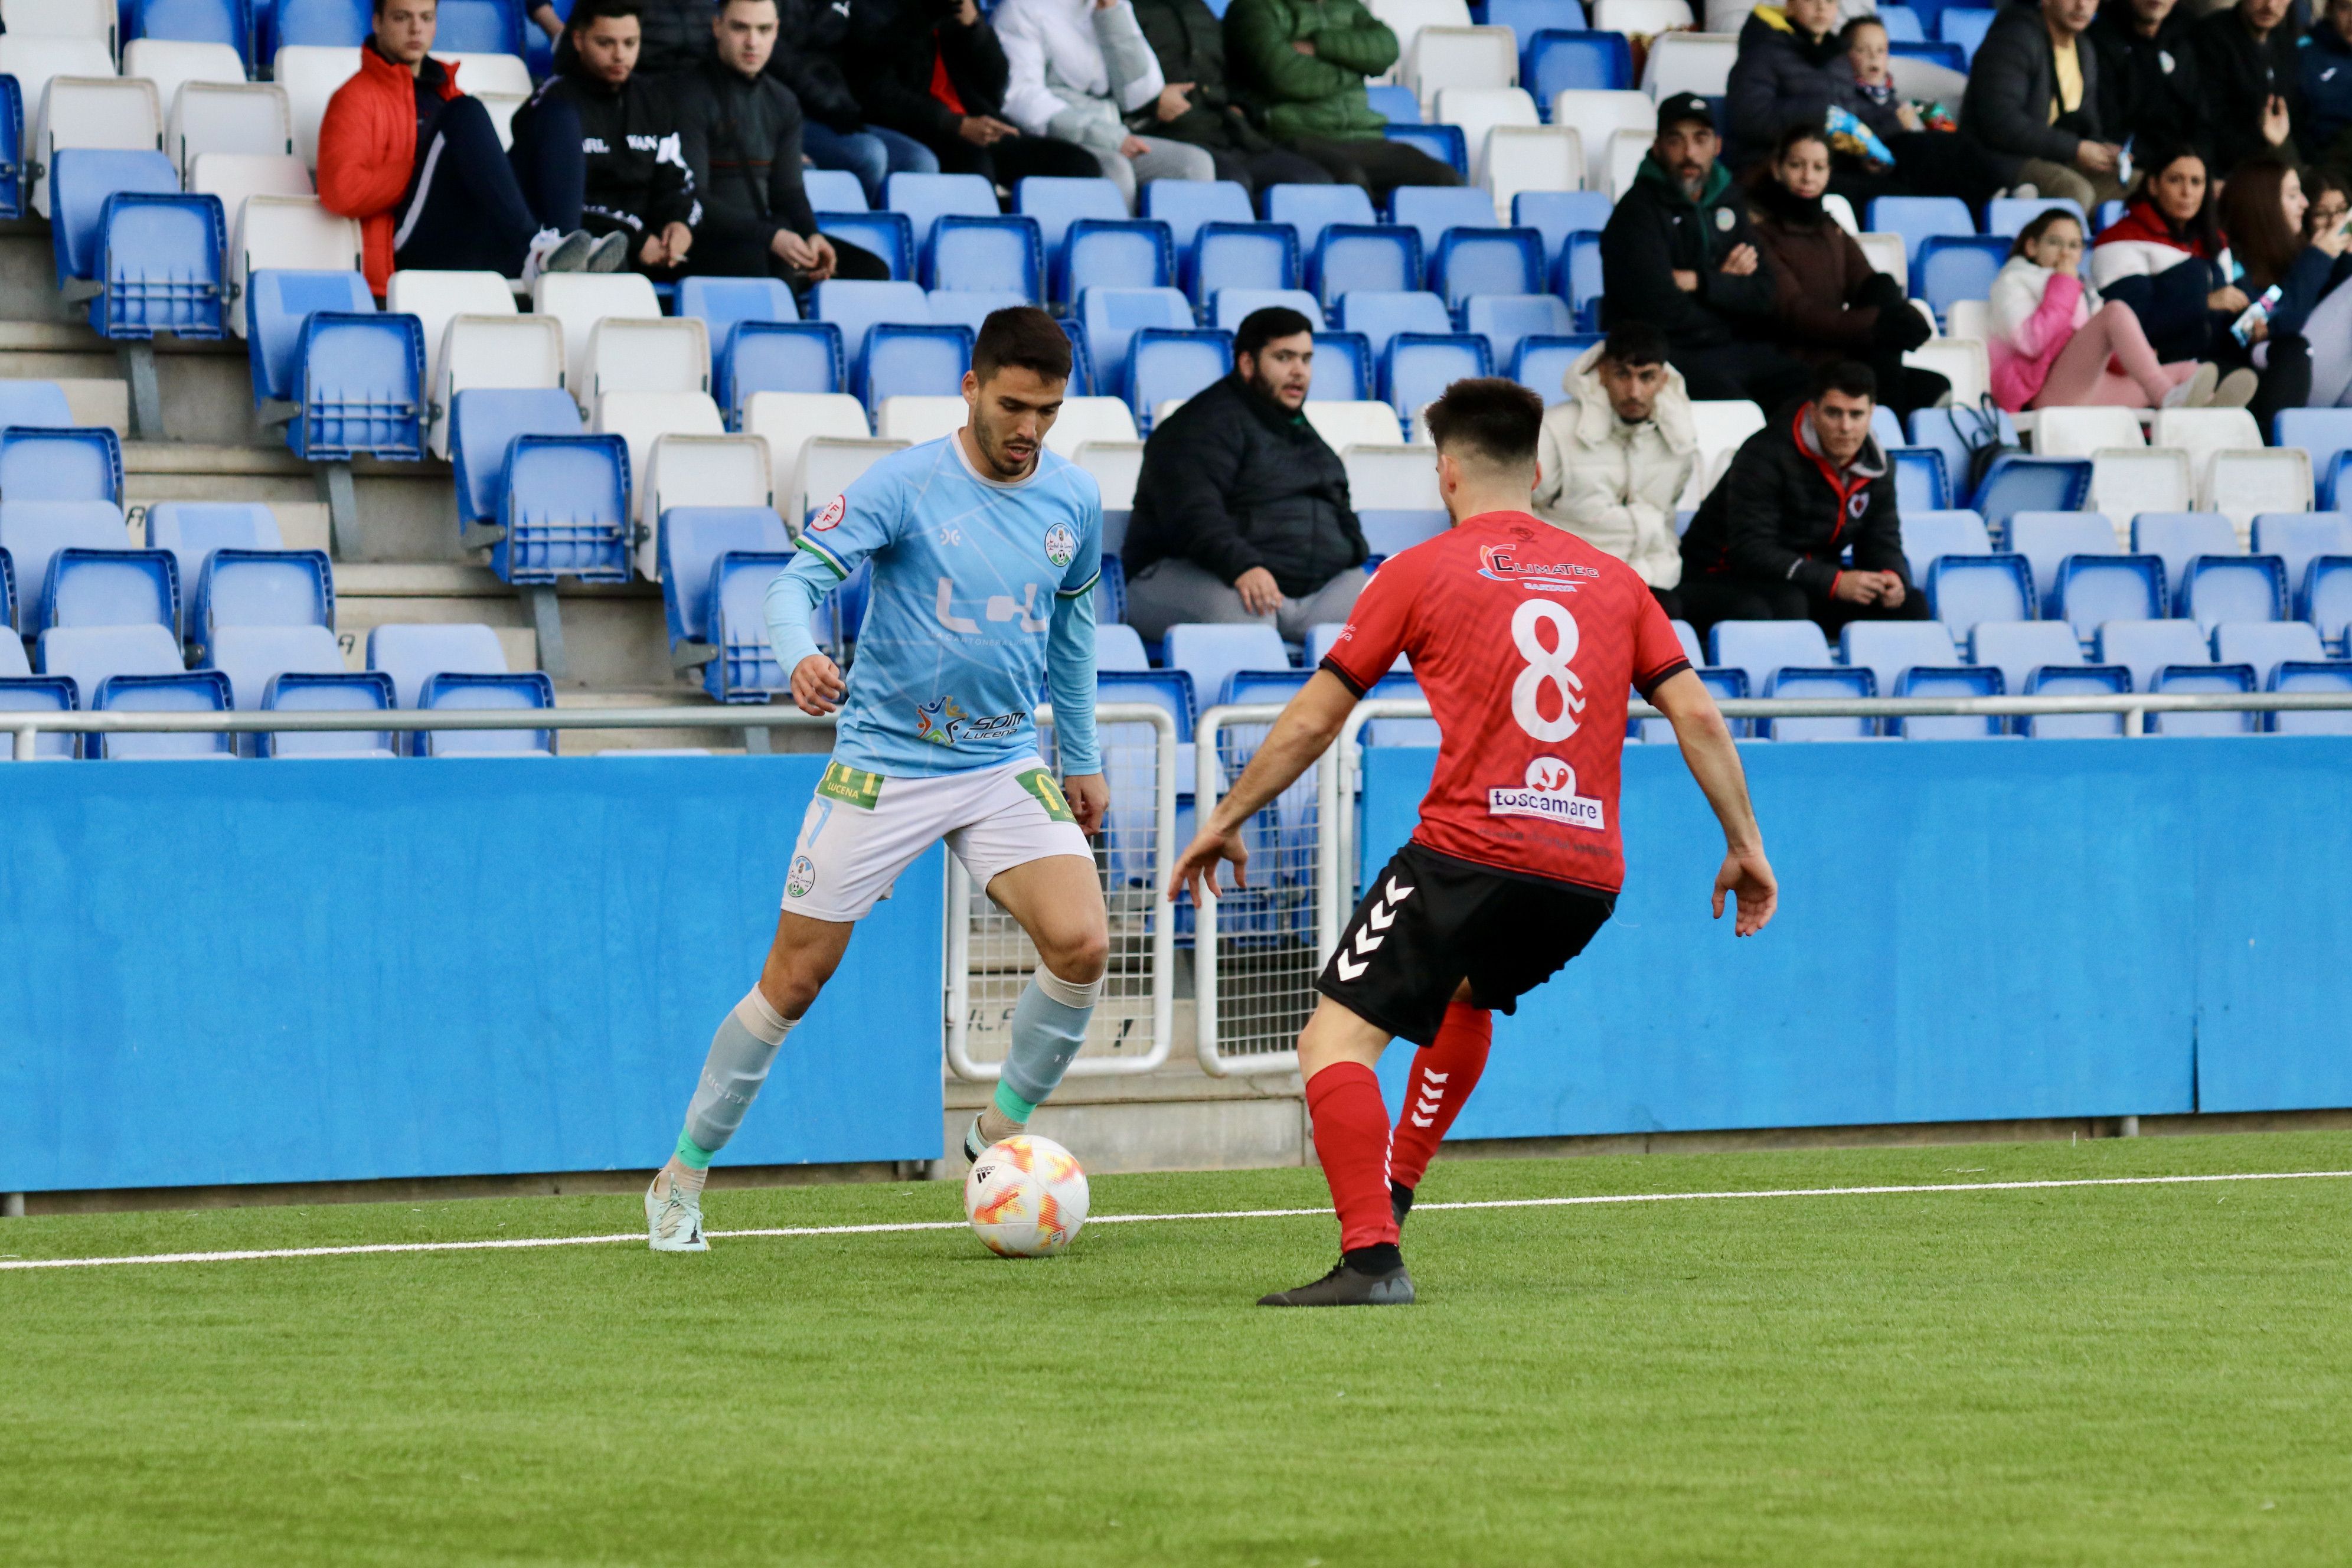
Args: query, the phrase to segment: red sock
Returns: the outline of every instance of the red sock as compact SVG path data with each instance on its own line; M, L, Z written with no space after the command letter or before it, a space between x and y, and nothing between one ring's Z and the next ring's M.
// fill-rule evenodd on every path
M1478 1082L1487 1059L1492 1037L1492 1013L1457 1001L1450 1004L1433 1046L1418 1052L1395 1128L1391 1167L1391 1180L1407 1187L1417 1187L1439 1145Z
M1400 1233L1392 1216L1388 1181L1390 1123L1377 1078L1371 1068L1357 1062L1341 1062L1323 1068L1306 1083L1306 1100L1313 1125L1315 1143L1342 1227L1342 1251L1398 1241Z

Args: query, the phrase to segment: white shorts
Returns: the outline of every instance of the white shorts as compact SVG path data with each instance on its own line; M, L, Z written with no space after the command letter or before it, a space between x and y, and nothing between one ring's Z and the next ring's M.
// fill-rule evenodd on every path
M1092 860L1092 850L1055 777L1034 754L1005 764L937 777L885 777L829 762L803 820L782 898L783 909L818 921L857 921L890 892L900 872L942 837L981 889L1002 871L1046 857L1070 855Z

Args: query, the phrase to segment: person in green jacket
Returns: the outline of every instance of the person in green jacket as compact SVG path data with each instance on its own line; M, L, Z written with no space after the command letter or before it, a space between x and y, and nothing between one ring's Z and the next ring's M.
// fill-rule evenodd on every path
M1410 145L1384 139L1385 119L1370 106L1364 79L1391 68L1399 56L1396 36L1358 0L1234 0L1223 18L1225 54L1237 92L1273 139L1320 164L1335 180L1360 185L1378 203L1398 185L1451 185L1462 183L1454 170Z

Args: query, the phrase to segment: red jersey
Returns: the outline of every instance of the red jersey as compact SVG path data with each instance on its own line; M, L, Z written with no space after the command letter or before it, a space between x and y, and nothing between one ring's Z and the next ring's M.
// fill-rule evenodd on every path
M1412 839L1439 853L1503 870L1614 893L1623 879L1617 801L1630 688L1647 694L1689 663L1667 617L1643 582L1623 563L1522 511L1485 512L1385 561L1359 597L1351 619L1323 664L1360 696L1405 652L1442 733L1438 760Z

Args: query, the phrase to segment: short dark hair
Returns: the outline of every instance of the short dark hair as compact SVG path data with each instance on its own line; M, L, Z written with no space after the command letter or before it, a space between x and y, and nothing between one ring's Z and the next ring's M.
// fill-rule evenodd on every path
M1867 398L1875 401L1878 394L1877 376L1869 365L1852 360L1835 360L1823 364L1817 369L1812 376L1811 395L1816 400L1832 390L1849 397Z
M565 24L566 31L586 33L597 20L610 18L631 18L642 21L642 0L577 0Z
M1507 377L1479 377L1454 381L1423 413L1424 424L1439 450L1468 448L1500 467L1523 468L1536 463L1538 437L1545 409L1540 395Z
M994 310L985 318L975 339L971 367L976 377L984 384L1007 364L1026 368L1047 379L1067 380L1073 368L1070 338L1045 310L1034 306L1015 306Z
M1670 346L1664 333L1654 324L1644 321L1630 321L1611 329L1601 347L1601 362L1626 367L1666 364L1669 361Z
M1888 31L1883 19L1874 14L1858 15L1850 19L1838 33L1839 42L1850 48L1858 32L1868 27L1875 27L1884 32Z
M1255 357L1272 341L1314 331L1313 321L1300 311L1284 306L1269 306L1253 311L1241 321L1235 333L1234 348L1236 356L1245 354Z

